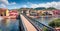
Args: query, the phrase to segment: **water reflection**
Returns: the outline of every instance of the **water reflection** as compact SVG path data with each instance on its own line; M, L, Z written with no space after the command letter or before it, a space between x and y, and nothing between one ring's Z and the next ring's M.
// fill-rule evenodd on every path
M38 18L33 18L36 20L46 25L48 25L48 23L52 21L54 18L55 17L42 17L40 18L36 19Z
M19 30L18 26L19 26L18 22L20 21L16 19L3 19L5 20L1 20L0 23L0 30L5 31L18 31Z

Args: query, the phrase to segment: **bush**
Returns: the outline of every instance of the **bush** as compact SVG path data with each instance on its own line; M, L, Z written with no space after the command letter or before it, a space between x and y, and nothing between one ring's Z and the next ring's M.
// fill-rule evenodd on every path
M49 30L45 27L44 26L42 31L47 31Z
M56 19L54 20L48 24L50 26L54 28L56 27L60 27L60 19Z

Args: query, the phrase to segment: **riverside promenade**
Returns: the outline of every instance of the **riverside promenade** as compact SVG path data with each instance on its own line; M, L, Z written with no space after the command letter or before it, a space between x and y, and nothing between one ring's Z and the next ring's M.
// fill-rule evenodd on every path
M21 15L21 19L25 26L27 30L28 31L37 31L36 28L24 17L21 13L20 17Z

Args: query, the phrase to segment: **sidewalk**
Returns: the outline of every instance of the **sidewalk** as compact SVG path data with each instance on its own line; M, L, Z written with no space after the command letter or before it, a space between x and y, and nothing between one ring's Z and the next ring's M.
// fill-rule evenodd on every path
M22 15L20 15L22 20L24 23L27 29L27 31L37 31L33 25Z

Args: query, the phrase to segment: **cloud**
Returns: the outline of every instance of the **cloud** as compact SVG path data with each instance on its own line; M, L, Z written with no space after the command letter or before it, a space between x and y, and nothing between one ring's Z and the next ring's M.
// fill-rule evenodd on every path
M58 9L60 9L60 2L56 2L52 1L54 2L50 2L44 3L35 4L28 2L28 3L31 8L42 7L48 8L49 7L54 7Z
M12 2L11 4L16 4L16 2Z
M0 0L0 2L6 5L15 4L17 3L15 2L13 2L9 3L8 0Z
M0 0L0 2L6 5L10 4L9 3L8 0Z
M7 5L15 5L16 3L17 2L12 2Z
M17 9L17 7L14 7L14 9Z
M1 7L4 8L7 6L3 4L0 4Z
M8 0L0 0L0 6L4 8L5 7L9 5L13 5L17 3L15 2L11 2L10 4Z
M21 6L24 8L29 7L26 5Z

